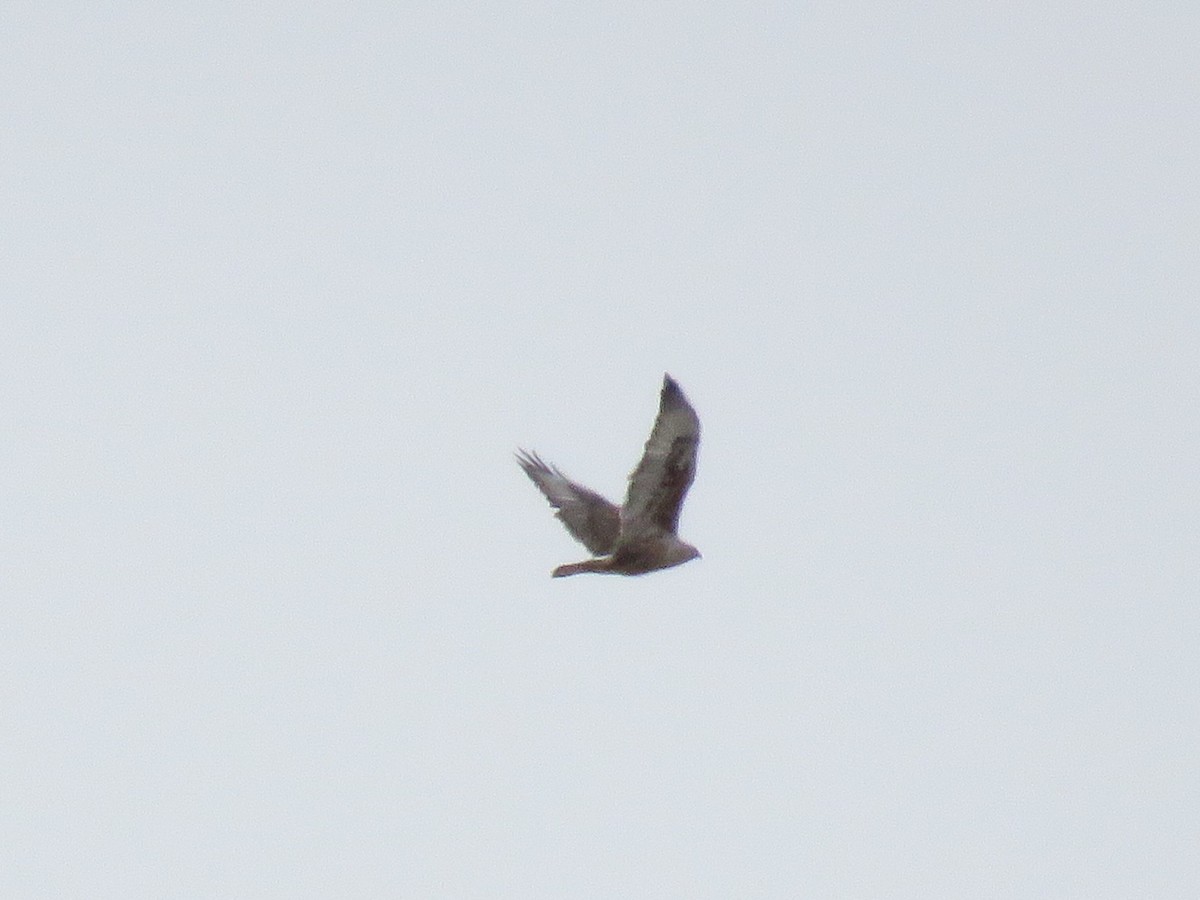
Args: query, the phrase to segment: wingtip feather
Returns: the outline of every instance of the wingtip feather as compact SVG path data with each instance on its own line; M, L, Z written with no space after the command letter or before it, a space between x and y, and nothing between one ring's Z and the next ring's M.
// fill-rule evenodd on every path
M686 402L686 397L682 389L676 380L665 372L661 396L661 404L673 404L679 402Z

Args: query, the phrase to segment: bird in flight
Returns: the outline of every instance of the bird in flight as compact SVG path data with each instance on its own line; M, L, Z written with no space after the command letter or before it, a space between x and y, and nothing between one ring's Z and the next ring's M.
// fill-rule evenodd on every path
M590 572L639 575L681 564L701 555L695 547L679 539L676 532L684 497L694 478L700 433L699 418L675 380L665 374L661 394L658 414L640 462L631 474L625 504L619 507L596 493L568 479L559 469L545 463L536 453L518 451L517 462L550 503L569 533L597 557L580 562L558 566L552 573L554 578Z

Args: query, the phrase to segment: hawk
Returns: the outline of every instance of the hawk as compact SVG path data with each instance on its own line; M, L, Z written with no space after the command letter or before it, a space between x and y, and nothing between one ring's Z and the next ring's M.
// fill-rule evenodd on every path
M568 479L559 469L545 463L537 454L521 450L516 454L519 465L545 496L570 534L598 558L556 567L551 576L561 577L590 572L640 575L681 564L701 555L695 547L679 539L676 533L682 504L695 475L700 428L697 414L674 379L665 374L661 394L658 414L641 459L631 475L624 505L619 507L596 493Z

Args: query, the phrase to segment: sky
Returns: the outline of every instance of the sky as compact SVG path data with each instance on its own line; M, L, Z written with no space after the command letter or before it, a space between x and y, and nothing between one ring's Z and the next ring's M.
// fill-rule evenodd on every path
M16 2L0 9L0 410L0 893L6 897L821 898L1192 898L1200 895L1200 584L1195 543L1200 532L1200 115L1200 13L1193 3L307 3ZM553 566L586 558L512 459L525 446L617 502L649 432L664 371L681 383L704 423L699 468L679 529L704 558L644 578L549 578Z

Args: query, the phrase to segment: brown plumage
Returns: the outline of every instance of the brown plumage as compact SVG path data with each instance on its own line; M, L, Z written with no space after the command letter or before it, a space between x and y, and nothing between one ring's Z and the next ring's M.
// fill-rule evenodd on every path
M667 374L663 383L658 414L640 462L630 476L626 501L620 508L589 489L568 479L562 472L542 461L535 453L519 451L516 458L524 471L544 494L571 535L585 545L597 558L557 567L552 574L557 577L595 571L635 576L681 564L701 555L695 547L679 539L676 533L680 512L686 493L694 478L700 430L698 417L676 382Z

